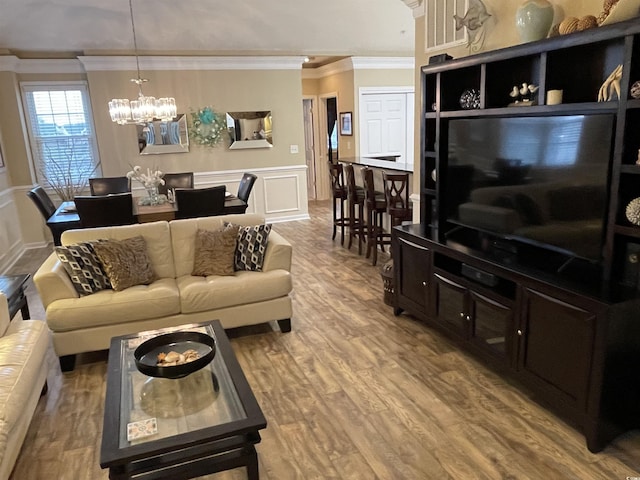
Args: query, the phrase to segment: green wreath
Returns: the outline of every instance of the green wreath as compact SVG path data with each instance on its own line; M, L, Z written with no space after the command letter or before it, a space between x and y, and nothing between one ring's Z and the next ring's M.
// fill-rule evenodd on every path
M226 120L226 114L216 112L210 107L205 107L195 112L191 112L191 125L189 129L189 135L196 144L207 146L214 147L222 142L228 135Z

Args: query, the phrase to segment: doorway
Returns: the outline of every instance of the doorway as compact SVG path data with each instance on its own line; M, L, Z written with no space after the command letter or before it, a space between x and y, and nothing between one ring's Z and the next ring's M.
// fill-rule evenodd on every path
M318 96L303 96L303 109L305 140L305 157L308 170L307 179L308 183L309 199L324 200L331 198L331 191L328 165L328 161L336 162L338 158L337 93L328 93Z
M317 137L316 130L317 120L315 120L315 105L317 102L317 97L307 97L303 98L304 138L305 136L305 158L307 169L307 184L308 198L314 200L318 198L316 187L316 163L317 155L315 138Z

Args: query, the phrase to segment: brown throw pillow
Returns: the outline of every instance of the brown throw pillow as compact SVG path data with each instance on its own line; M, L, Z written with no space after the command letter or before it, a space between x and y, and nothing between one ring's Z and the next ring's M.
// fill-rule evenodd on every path
M234 260L238 231L238 227L229 225L224 230L216 231L198 230L196 236L195 245L194 266L192 275L197 276L222 275L234 275Z
M94 251L100 260L114 290L120 291L132 286L152 283L156 279L147 251L146 242L142 236L138 236L122 240L108 240L93 244Z

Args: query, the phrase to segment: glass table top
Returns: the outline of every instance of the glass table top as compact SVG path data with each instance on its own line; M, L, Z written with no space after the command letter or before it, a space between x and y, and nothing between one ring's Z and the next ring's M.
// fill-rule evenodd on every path
M212 324L199 326L194 325L143 332L136 336L121 339L121 378L119 436L119 447L123 448L233 422L248 418L221 352L217 351L213 360L205 367L185 377L178 379L159 378L146 376L138 371L135 364L134 351L143 342L158 335L175 331L195 331L205 333L217 340Z

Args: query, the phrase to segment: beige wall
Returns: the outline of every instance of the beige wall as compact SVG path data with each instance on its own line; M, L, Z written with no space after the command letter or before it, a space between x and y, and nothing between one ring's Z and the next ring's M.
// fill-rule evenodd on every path
M88 77L99 150L104 174L108 176L123 175L130 169L128 165L155 166L164 171L187 171L202 172L235 169L248 169L266 166L304 165L304 132L302 122L302 85L300 72L293 70L234 70L230 71L161 71L145 73L150 82L143 86L145 94L158 97L171 95L175 97L179 112L187 115L190 126L191 112L210 105L217 112L271 110L273 117L273 148L260 149L230 150L223 146L211 148L191 143L189 153L154 155L139 155L135 126L122 126L112 123L108 113L107 104L110 99L125 96L134 99L138 90L129 81L135 72L89 72ZM290 145L299 145L299 154L290 154Z

